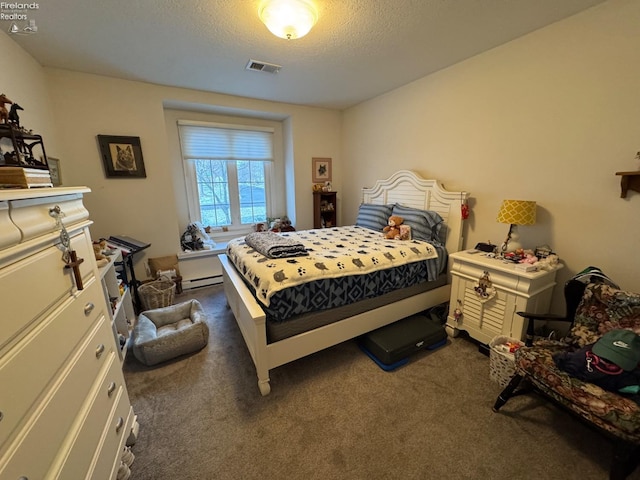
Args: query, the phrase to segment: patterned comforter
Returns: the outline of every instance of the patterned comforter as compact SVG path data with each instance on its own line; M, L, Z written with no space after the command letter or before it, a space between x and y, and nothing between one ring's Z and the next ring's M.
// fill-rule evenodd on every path
M413 240L409 241L387 240L379 232L356 226L344 226L331 228L282 233L297 243L303 244L310 255L302 257L275 259L268 258L248 245L243 237L230 241L227 248L227 254L245 280L255 288L256 298L268 307L271 297L277 292L287 288L321 279L341 277L351 275L359 275L439 257L436 248L427 242Z

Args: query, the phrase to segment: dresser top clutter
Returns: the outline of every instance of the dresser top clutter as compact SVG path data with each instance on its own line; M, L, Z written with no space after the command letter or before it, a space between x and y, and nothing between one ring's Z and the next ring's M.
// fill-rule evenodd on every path
M41 136L21 126L15 109L17 105L9 100L4 95L0 95L0 121L5 120L0 125L0 186L19 187L26 188L49 187L53 186L43 140ZM3 114L6 110L5 104L12 104L11 111L16 115L7 117Z

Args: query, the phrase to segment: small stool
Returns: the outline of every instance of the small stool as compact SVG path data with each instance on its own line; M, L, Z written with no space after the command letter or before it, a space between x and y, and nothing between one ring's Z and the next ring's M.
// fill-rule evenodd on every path
M133 352L136 358L144 364L150 366L184 355L200 350L208 343L209 330L205 320L206 316L200 303L196 299L166 307L141 312L133 331Z

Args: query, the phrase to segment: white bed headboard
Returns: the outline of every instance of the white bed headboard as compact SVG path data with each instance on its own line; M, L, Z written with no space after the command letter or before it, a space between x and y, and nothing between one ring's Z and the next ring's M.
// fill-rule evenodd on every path
M462 248L463 240L463 223L460 206L468 199L468 192L461 192L447 191L437 180L423 179L413 172L408 170L400 170L385 180L378 180L372 188L363 188L362 202L376 204L399 204L410 207L438 212L447 226L446 247L449 253L457 252Z

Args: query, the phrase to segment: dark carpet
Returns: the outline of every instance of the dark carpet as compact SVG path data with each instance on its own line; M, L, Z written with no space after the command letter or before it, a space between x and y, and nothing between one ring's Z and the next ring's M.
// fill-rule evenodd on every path
M130 352L124 365L129 394L140 425L139 439L133 448L132 478L137 480L212 479L507 479L607 479L612 453L611 442L536 394L517 396L495 414L491 408L501 388L489 380L489 358L478 352L477 345L465 338L450 339L445 347L415 354L408 364L392 372L384 372L351 341L272 370L270 396L260 396L255 370L231 311L227 307L221 285L195 290L176 296L176 302L197 298L209 314L210 344L200 352L154 367L143 367ZM629 478L640 479L637 471Z

